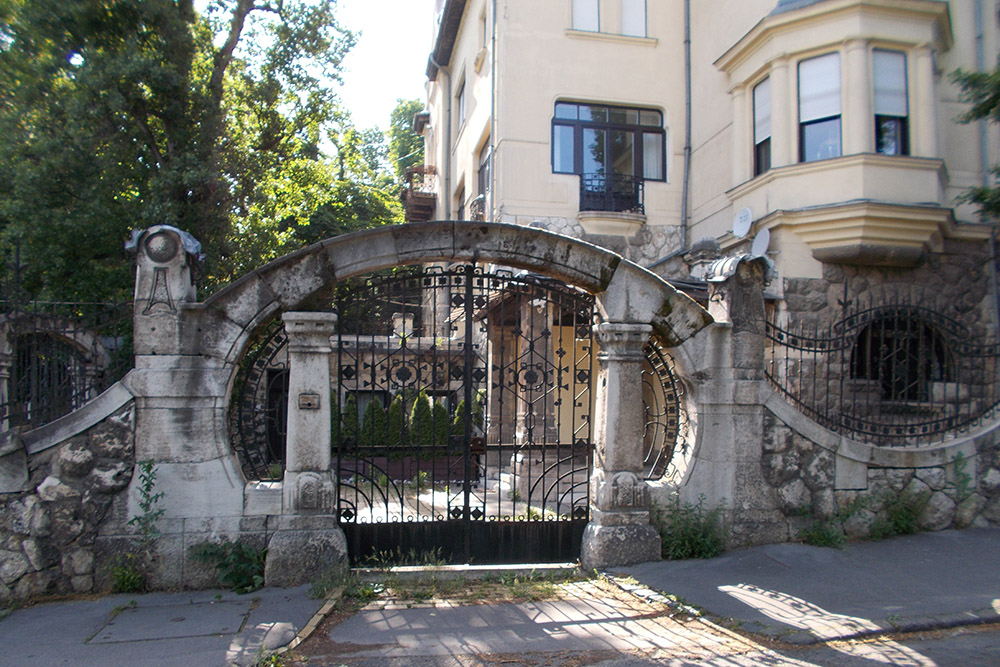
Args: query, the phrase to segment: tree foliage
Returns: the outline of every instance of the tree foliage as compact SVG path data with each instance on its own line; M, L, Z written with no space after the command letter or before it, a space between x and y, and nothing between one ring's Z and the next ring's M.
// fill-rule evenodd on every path
M385 172L386 143L354 129L338 105L333 85L355 36L336 22L334 0L209 0L202 15L189 0L0 0L0 165L0 239L9 257L16 242L25 265L26 287L36 296L99 299L130 294L133 273L121 247L130 230L165 223L187 230L203 242L208 260L202 271L210 290L247 270L327 233L399 220L399 207L389 193L381 191L377 171ZM323 155L328 145L335 147L332 159Z
M961 89L961 100L970 104L970 108L958 118L959 122L968 123L985 120L995 123L1000 122L1000 64L992 70L985 72L958 70L952 74L952 79ZM973 186L966 191L960 200L976 204L981 214L995 219L1000 218L1000 186ZM1000 165L993 165L990 171L996 181L1000 181Z
M399 99L390 117L388 156L393 165L397 179L401 183L405 176L405 172L408 167L424 164L424 149L423 138L413 130L413 120L415 115L423 109L424 105L420 100L409 100Z

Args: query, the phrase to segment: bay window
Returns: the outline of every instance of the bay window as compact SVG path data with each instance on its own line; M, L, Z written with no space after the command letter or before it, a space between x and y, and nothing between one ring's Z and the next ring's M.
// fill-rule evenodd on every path
M905 53L875 49L873 53L873 69L875 125L875 148L877 152L889 155L908 155L908 95Z
M770 79L766 78L754 87L753 92L754 153L754 176L759 175L770 169L771 163L771 94Z
M841 143L841 62L839 53L832 53L801 61L798 66L799 120L799 161L806 162L838 157L842 154Z

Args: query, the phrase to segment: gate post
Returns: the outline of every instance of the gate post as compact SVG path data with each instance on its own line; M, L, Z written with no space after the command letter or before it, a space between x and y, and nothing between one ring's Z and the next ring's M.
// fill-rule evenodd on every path
M594 422L596 451L592 481L591 519L584 533L580 561L587 570L660 559L660 538L655 528L650 524L649 497L643 471L644 407L642 393L641 370L645 359L644 348L653 330L648 323L604 322L595 327L600 346Z
M270 586L287 586L301 584L346 559L347 549L345 536L335 514L336 486L331 471L330 337L336 332L337 317L335 313L309 312L286 312L284 317L289 357L289 384L286 465L283 484L283 507L278 529L269 541L264 581Z

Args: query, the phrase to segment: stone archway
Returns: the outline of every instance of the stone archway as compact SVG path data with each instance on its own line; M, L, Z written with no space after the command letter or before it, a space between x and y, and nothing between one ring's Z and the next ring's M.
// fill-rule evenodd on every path
M204 516L207 511L242 516L249 514L281 515L282 520L269 548L276 564L298 556L302 540L330 528L312 502L302 502L289 487L261 497L244 494L225 426L229 394L236 367L254 330L280 312L293 311L328 284L391 267L434 262L494 263L528 270L579 287L595 296L600 322L596 331L600 344L594 438L596 450L591 521L584 538L583 561L589 568L658 558L658 538L649 523L647 494L642 471L643 414L640 377L644 343L654 334L666 346L678 345L713 320L704 309L655 275L607 250L564 236L522 226L466 222L429 222L369 230L323 241L257 269L200 303L193 303L188 257L173 229L152 227L139 242L135 319L137 364L128 384L142 399L137 410L137 456L163 462L161 477L174 485L183 501L167 508L169 517ZM323 442L290 442L298 479L324 475ZM289 419L315 419L290 405ZM294 377L292 385L315 380Z

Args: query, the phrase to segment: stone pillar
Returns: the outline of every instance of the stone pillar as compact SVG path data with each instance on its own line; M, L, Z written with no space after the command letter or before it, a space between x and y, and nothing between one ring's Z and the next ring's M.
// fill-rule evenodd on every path
M289 392L287 416L286 462L284 480L283 513L331 513L334 502L334 485L330 468L331 464L330 338L336 332L337 314L325 312L286 312L284 317L289 363Z
M842 79L842 87L850 93L844 96L846 100L843 116L843 155L849 155L874 152L874 120L873 87L871 72L871 58L867 40L851 40L846 47L846 59L845 75Z
M794 149L797 145L798 122L797 101L797 89L791 88L788 58L783 56L774 62L770 71L772 103L772 130L771 163L772 168L789 165L798 160Z
M291 586L305 583L344 562L347 556L346 539L335 514L336 486L331 469L330 337L336 332L337 315L333 313L289 312L283 315L288 342L289 364L289 385L286 464L283 486L283 512L276 531L269 541L265 573L266 584L270 586Z
M182 317L181 304L196 302L196 294L193 278L193 256L185 250L181 232L170 227L153 226L137 238L133 247L137 255L137 263L134 298L134 351L136 355L166 355L190 353L191 343L196 340L195 336L182 336Z
M600 343L599 370L596 386L594 432L596 450L591 485L591 520L584 533L580 560L586 569L623 565L660 559L660 537L650 522L648 489L644 479L643 464L644 407L642 393L641 370L645 358L644 349L653 327L645 323L604 322L597 326L596 333Z

